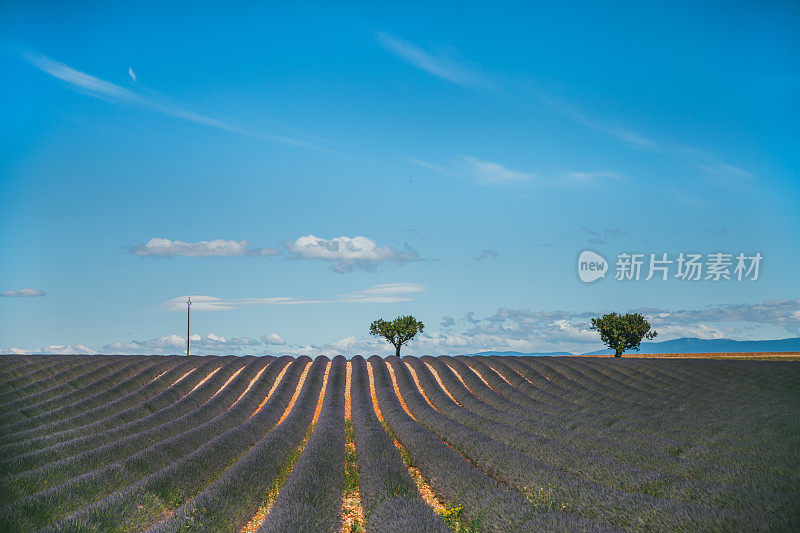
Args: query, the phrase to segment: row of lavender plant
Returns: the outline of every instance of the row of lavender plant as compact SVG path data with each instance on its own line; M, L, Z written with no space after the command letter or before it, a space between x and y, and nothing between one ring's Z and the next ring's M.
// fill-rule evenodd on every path
M409 407L421 423L457 449L488 474L515 488L535 501L543 500L557 508L589 518L599 519L615 527L632 530L663 529L685 529L693 527L724 527L730 519L725 513L686 503L678 503L649 496L609 488L549 466L480 432L458 423L435 410L427 403L414 383L408 370L398 357L386 358L394 368L400 390Z
M447 358L447 363L457 369L471 390L485 401L502 405L501 409L524 410L538 421L547 421L556 426L566 426L569 431L585 436L589 440L599 438L620 443L621 457L644 457L648 459L654 454L668 463L672 462L670 451L683 444L671 436L657 436L616 427L611 427L625 409L619 408L609 414L603 411L598 412L598 401L590 396L573 400L582 407L581 411L561 411L525 394L518 394L531 385L499 361L492 361L492 366L511 382L515 386L511 386L478 358ZM714 470L715 466L708 464L692 465L705 471ZM488 383L489 388L468 369L475 369Z
M579 413L546 416L540 409L541 403L534 401L524 394L520 394L497 376L493 376L475 360L469 363L488 377L488 381L497 391L488 387L469 370L468 366L458 359L442 358L463 376L471 391L484 401L501 410L529 418L535 427L529 429L535 433L538 426L547 426L547 434L552 435L555 440L569 440L573 445L598 454L605 454L619 462L689 480L703 479L717 483L724 483L732 473L729 468L724 468L714 461L691 459L674 452L683 448L674 433L663 438L649 436L619 427L614 424L628 411L638 413L638 409L618 410L612 419L594 412L594 404L590 397L580 401L586 411ZM513 376L497 361L493 366L513 380ZM524 382L518 388L524 390Z
M114 359L108 358L86 359L79 364L67 367L53 374L44 371L37 375L38 379L23 386L10 391L3 395L2 401L4 409L16 409L14 403L24 407L26 401L40 397L45 399L72 389L71 383L78 379L92 376L93 372L99 368L115 364ZM0 420L0 425L7 425L2 416Z
M93 396L103 394L107 396L120 385L146 369L157 366L158 360L149 358L133 358L125 363L112 364L105 370L95 372L92 381L84 384L79 380L70 383L66 392L27 406L19 407L15 413L8 413L6 419L8 423L3 431L10 433L14 433L34 427L44 422L58 419L59 415L69 412L76 413L95 407L100 404L91 402Z
M31 470L95 447L112 442L121 436L134 434L184 414L191 406L190 402L178 403L199 385L210 372L224 364L225 360L221 358L206 358L196 366L190 365L185 374L177 378L175 382L147 401L132 405L113 415L101 418L86 425L81 425L40 437L46 446L37 446L9 458L0 460L0 472L4 474L13 474Z
M571 440L579 439L582 446L601 454L605 450L612 450L614 459L646 469L654 455L661 460L662 467L671 465L676 462L669 454L657 451L655 446L668 447L673 443L645 442L644 436L617 431L604 425L601 420L592 417L592 402L585 402L584 412L576 412L560 411L552 406L521 393L525 388L526 382L517 376L520 382L515 383L516 388L510 386L496 374L480 366L480 362L468 361L484 375L490 386L485 385L463 360L447 357L439 358L459 373L469 390L482 401L499 410L528 418L532 424L528 430L540 435L549 436L557 440L561 437ZM501 363L494 362L494 366L501 371L505 370ZM514 383L514 372L504 372Z
M14 528L39 527L130 484L180 458L217 434L220 429L224 429L224 421L218 419L246 389L252 379L265 364L256 358L251 358L249 362L228 385L225 389L190 413L172 422L139 435L134 435L111 446L102 447L83 459L80 465L86 473L78 472L62 465L60 469L48 469L46 474L23 478L25 482L41 488L38 492L14 501L0 510L0 519ZM213 385L215 393L233 373L225 372L221 381ZM240 363L234 366L234 370L242 368ZM51 483L54 478L62 482L56 484Z
M598 483L627 492L641 492L648 495L699 503L712 507L718 506L723 499L736 497L740 506L744 495L752 502L775 495L763 491L743 495L738 486L724 485L703 479L690 480L630 466L616 461L599 453L590 452L581 447L577 440L566 438L557 441L528 432L531 424L528 419L493 408L480 402L459 383L449 368L440 361L430 358L426 361L436 370L444 386L464 407L459 406L444 393L424 363L414 358L403 359L415 369L426 397L432 402L437 410L458 422L479 431L548 465Z
M800 494L798 475L785 475L799 470L786 466L800 463L791 450L800 449L800 439L786 427L792 412L798 413L800 403L791 399L792 392L797 397L798 369L790 363L762 363L751 361L725 361L671 360L654 363L661 366L697 369L697 375L709 374L706 385L693 391L676 392L664 407L673 417L666 428L670 438L689 443L669 450L667 456L655 452L636 454L636 460L646 468L670 471L671 475L719 486L718 490L694 493L696 499L718 508L736 509L771 527L779 527L792 522L792 513L797 514L797 508L788 503L790 497ZM629 427L639 431L664 425L663 420L648 414L645 409L619 410L608 430L625 433ZM670 487L666 479L654 487L658 493L669 493ZM625 363L611 360L608 365L643 364L651 360ZM614 456L621 454L621 448L609 446L607 453ZM669 459L674 463L672 469L664 468ZM787 374L794 374L794 382L786 379ZM623 461L631 459L632 455L622 454ZM587 408L591 408L591 401L586 399ZM701 491L702 483L695 488Z
M344 402L344 391L346 380L346 359L342 356L336 356L332 361L326 384L326 390L318 422L303 451L287 480L277 496L259 532L288 531L313 531L323 533L334 533L339 531L341 524L341 506L344 483L345 449Z
M150 526L166 513L177 508L219 477L277 424L295 392L301 374L311 360L307 356L296 359L284 357L272 363L248 392L227 412L205 424L218 429L218 435L206 441L202 432L191 432L164 443L167 447L153 451L161 456L154 463L154 467L171 460L167 465L128 486L113 485L117 490L99 501L77 510L65 519L52 525L51 530L138 531ZM262 403L284 369L285 373L273 393L262 407ZM139 475L141 471L133 471L132 475Z
M800 412L800 368L789 362L684 359L654 360L589 360L590 364L604 369L607 373L628 368L648 370L663 369L675 374L687 374L701 380L685 379L696 386L666 395L662 415L653 414L646 409L622 412L613 426L653 432L664 432L688 444L675 449L674 454L693 462L706 462L724 470L725 489L704 496L721 507L740 508L743 512L764 517L770 528L783 529L800 521L800 508L794 503L800 495Z
M325 357L318 357L314 361L291 410L284 420L262 438L220 477L162 521L147 530L153 532L206 531L238 531L252 518L267 498L277 479L284 471L287 461L303 440L312 420L320 396L324 373L329 360Z
M188 371L197 366L198 362L180 357L167 357L164 362L142 372L121 386L120 390L102 397L100 406L74 413L69 408L63 417L44 423L44 416L36 420L38 425L18 432L0 437L0 457L6 457L34 451L68 439L65 430L81 427L116 414L150 399L165 390ZM126 395L124 390L131 390ZM117 398L117 393L124 394Z
M3 480L0 486L0 497L4 503L28 494L33 494L67 481L72 478L134 454L145 444L150 445L192 428L195 424L204 422L225 408L217 396L213 403L209 401L235 371L251 361L236 357L230 359L206 381L193 392L181 398L173 404L134 423L43 450L38 453L13 458L12 466L18 468L22 464L29 468L31 461L22 461L35 455L34 466Z
M12 356L5 356L0 360L3 364L4 370L0 382L0 404L19 396L17 389L28 385L44 377L54 375L63 370L77 365L86 363L89 359L84 356L69 358L54 356L20 356L16 359L20 362L16 365L11 364L6 367L4 362L12 359L5 359Z
M351 398L354 439L357 456L360 494L367 530L376 532L403 531L423 531L433 533L449 533L448 529L444 522L423 500L401 457L392 440L380 423L373 408L366 363L362 356L356 356L351 360L352 368Z
M384 360L374 355L369 360L373 370L376 392L382 414L385 420L401 443L411 455L425 478L431 485L438 498L451 507L460 507L463 518L469 527L481 531L517 531L550 530L569 531L604 530L603 526L595 522L535 506L518 493L510 489L471 465L454 449L450 447L437 435L410 417L403 409L396 395Z
M640 435L649 440L654 444L662 444L656 450L662 453L671 453L675 450L685 450L698 445L702 445L707 438L714 435L718 430L713 424L702 425L698 423L702 412L694 416L692 427L695 431L675 432L676 424L681 424L686 417L680 406L686 402L688 396L694 396L699 391L704 391L701 396L708 391L708 383L714 383L720 379L718 372L721 365L715 365L718 374L712 379L707 379L706 385L699 387L677 389L660 394L641 394L636 401L635 411L639 416L634 418L621 416L627 409L613 409L600 413L594 411L590 414L603 421L606 426L613 426L613 430L621 436ZM592 365L591 360L578 362L574 360L563 361L545 363L552 367L571 365L579 366L584 371ZM718 460L710 461L694 457L694 463L706 463L706 468L715 469L720 464ZM592 406L592 396L588 395L581 403ZM573 372L572 381L586 380ZM602 381L607 374L603 374L600 378L594 377L594 381ZM640 424L640 420L646 420L648 424ZM725 462L735 465L736 460ZM694 363L687 360L683 365Z

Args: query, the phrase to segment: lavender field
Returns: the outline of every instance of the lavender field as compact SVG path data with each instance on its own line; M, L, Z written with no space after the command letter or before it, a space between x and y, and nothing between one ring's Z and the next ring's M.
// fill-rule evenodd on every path
M129 356L1 356L0 365L0 531L361 531L390 532L623 530L628 531L783 531L800 529L800 363L744 360L564 357L394 357L346 358Z

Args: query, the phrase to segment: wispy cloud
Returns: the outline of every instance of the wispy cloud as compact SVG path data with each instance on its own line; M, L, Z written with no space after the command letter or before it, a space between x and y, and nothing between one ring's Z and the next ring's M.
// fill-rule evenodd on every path
M129 67L128 73L132 80L135 82L137 81L137 77L132 67Z
M23 289L9 290L5 290L0 293L0 296L5 297L41 297L45 295L45 293L39 289L29 288L25 288Z
M603 179L621 180L621 177L619 173L614 171L576 171L567 171L562 174L564 178L575 183L584 184Z
M380 43L389 51L408 63L437 77L464 87L485 89L493 86L493 82L478 69L470 65L462 59L458 58L454 52L438 48L427 50L419 46L387 33L378 33L377 37Z
M612 137L633 148L642 151L666 154L681 158L701 170L713 175L730 175L738 177L752 177L749 172L721 160L705 150L657 141L644 134L626 126L592 117L581 111L575 106L552 96L533 83L528 83L525 90L527 98L532 94L539 101L567 118L605 135ZM383 47L408 63L432 75L460 86L475 89L504 88L500 79L461 58L455 50L435 48L430 50L387 33L378 33L377 37ZM406 158L411 162L423 167L428 162Z
M608 170L596 171L582 171L574 170L546 173L542 173L526 170L512 169L505 164L468 155L461 155L450 159L447 163L437 163L410 156L403 157L407 163L443 176L466 179L478 185L491 186L506 186L533 183L541 185L559 185L572 184L584 186L589 183L612 179L617 180L623 179L618 172Z
M238 299L223 298L201 295L191 295L192 305L192 310L201 311L223 311L243 308L249 306L284 306L326 304L357 303L392 303L413 301L410 295L428 290L424 285L413 283L393 283L376 285L354 293L344 294L333 297L317 298L277 297L242 298ZM170 310L181 311L186 309L187 296L179 296L164 303Z
M594 130L617 139L636 148L646 150L653 150L657 148L658 143L642 134L623 126L609 124L599 120L591 118L571 105L550 96L536 87L533 91L539 100L558 112L574 121Z
M218 257L241 256L271 256L281 254L280 250L274 248L252 247L247 240L240 241L216 239L210 241L188 242L163 238L152 238L146 243L131 247L130 252L140 256L163 257L183 256L188 257Z
M173 103L155 94L143 95L92 75L86 73L42 55L32 54L25 54L24 57L31 65L45 73L68 84L73 88L90 96L116 104L145 108L164 115L253 138L276 142L330 154L344 155L332 149L296 138L265 131L259 128L241 123L235 124L231 121L221 120L188 110L184 106ZM129 75L136 82L136 74L129 67Z
M480 183L493 185L524 182L535 179L536 175L533 173L514 170L496 162L485 160L470 156L460 156L466 171L476 182Z
M223 130L239 133L247 133L243 129L227 122L215 119L154 98L147 98L130 90L73 68L67 65L41 55L27 54L26 58L34 67L92 96L112 102L143 107L190 122L201 124Z

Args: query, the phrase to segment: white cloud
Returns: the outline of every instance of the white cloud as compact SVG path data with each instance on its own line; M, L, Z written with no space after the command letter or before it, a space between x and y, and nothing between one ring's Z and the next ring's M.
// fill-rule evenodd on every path
M702 323L694 325L659 325L657 328L658 334L657 341L661 341L682 338L719 339L728 337L723 331L715 327L712 327Z
M537 311L504 307L489 316L478 317L471 311L458 320L448 316L443 317L440 325L443 331L425 331L407 345L403 352L411 355L472 353L486 351L550 352L557 351L584 353L603 348L597 333L589 328L589 319L604 312ZM643 313L658 332L657 342L690 336L705 339L735 338L734 331L746 331L758 335L758 327L783 328L789 331L800 332L800 300L782 300L752 304L722 305L693 310L638 309L634 311ZM382 339L370 336L359 337L352 335L324 344L288 344L276 333L265 334L260 339L228 337L210 333L206 335L192 334L192 353L218 353L249 354L269 352L292 355L364 355L393 353L393 348ZM140 354L184 353L186 340L185 336L174 334L147 340L110 343L99 349L103 353ZM413 284L388 284L374 286L353 295L343 295L324 302L349 302L398 301L410 294L424 290L424 286ZM9 353L93 354L99 351L81 344L44 346L38 350L11 349ZM241 300L226 305L241 305Z
M363 290L353 293L326 298L310 298L276 297L229 299L200 295L191 295L192 303L192 310L201 311L220 311L238 309L246 306L259 305L273 305L271 306L322 304L351 303L389 303L413 301L408 295L428 290L424 285L412 283L394 283L388 284L375 285ZM164 303L169 309L177 311L185 311L188 296L178 296Z
M329 262L332 270L342 273L354 271L354 269L373 270L381 263L389 262L402 264L420 259L419 255L406 243L404 250L393 249L385 245L378 245L375 241L363 236L349 237L343 236L330 239L320 238L312 235L302 236L293 242L286 242L286 246L289 252L289 258L303 260L320 260Z
M137 81L137 78L135 73L132 68L133 67L129 67L128 73L132 80L135 82Z
M380 43L389 51L410 64L435 76L461 86L475 88L491 88L492 84L487 77L476 68L470 66L464 60L454 57L454 52L440 49L432 50L426 50L416 45L386 33L378 33L377 36Z
M286 343L282 337L275 333L271 333L263 336L261 338L262 343L269 345L285 345Z
M4 297L41 297L46 294L42 291L37 289L29 288L13 290L4 290L0 295Z
M50 355L94 355L100 353L82 344L77 344L75 345L53 345L43 346L37 350L28 350L13 348L9 351L11 354L18 355L41 354Z
M163 355L168 354L178 354L185 353L186 345L186 336L173 334L146 340L136 340L124 342L115 342L102 346L101 352L107 354L126 354L130 355L153 354ZM190 339L191 352L195 354L210 353L240 353L244 351L251 353L256 352L262 343L257 340L246 337L239 338L219 336L212 333L207 335L191 334Z
M236 256L271 256L280 254L280 251L274 248L265 248L251 247L248 240L239 241L216 239L210 241L188 242L163 238L151 238L148 242L131 248L131 252L140 256L165 257L181 256L190 257L213 257Z
M656 324L661 325L686 325L736 323L748 323L758 325L767 325L781 327L793 333L800 333L800 299L758 302L753 304L732 304L708 306L700 309L674 310L651 308L639 310Z

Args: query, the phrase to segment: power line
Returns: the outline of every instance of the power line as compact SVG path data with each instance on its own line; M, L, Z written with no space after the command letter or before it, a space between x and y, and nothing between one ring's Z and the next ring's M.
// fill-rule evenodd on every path
M191 301L191 297L187 297L187 340L186 355L189 356L190 354L190 315Z

